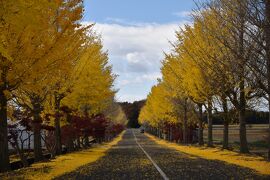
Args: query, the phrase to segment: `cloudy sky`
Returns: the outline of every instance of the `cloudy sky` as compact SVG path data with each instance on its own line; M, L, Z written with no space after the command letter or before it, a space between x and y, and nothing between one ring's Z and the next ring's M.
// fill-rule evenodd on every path
M113 66L114 73L118 75L116 83L116 88L120 90L117 94L117 101L127 101L132 102L136 100L144 99L150 91L152 86L157 83L157 78L161 77L160 70L161 63L160 62L163 58L163 51L168 52L170 48L169 41L174 41L175 37L175 31L190 21L189 13L196 7L195 3L191 0L106 0L85 0L85 8L86 10L84 20L86 22L95 22L96 31L102 35L104 47L109 53L110 62Z

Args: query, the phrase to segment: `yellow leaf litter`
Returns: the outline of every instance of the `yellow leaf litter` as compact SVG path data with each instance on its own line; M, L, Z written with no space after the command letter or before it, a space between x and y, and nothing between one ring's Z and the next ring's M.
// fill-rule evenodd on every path
M95 147L77 152L72 153L59 156L52 160L47 162L36 163L31 166L32 167L24 168L10 172L0 175L0 179L40 179L44 180L51 179L53 178L64 174L75 170L81 166L91 163L96 161L105 155L106 155L107 150L111 148L112 146L117 144L122 138L124 132L122 132L119 136L112 141L112 142L104 144L100 146Z
M213 160L217 160L236 165L252 169L263 175L270 175L270 162L268 162L264 159L262 157L251 155L246 155L235 152L224 150L217 148L198 147L190 146L186 146L174 143L171 143L164 140L161 140L154 136L150 135L146 133L146 134L150 139L155 141L157 144L165 146L176 150L187 154L196 156L205 159Z

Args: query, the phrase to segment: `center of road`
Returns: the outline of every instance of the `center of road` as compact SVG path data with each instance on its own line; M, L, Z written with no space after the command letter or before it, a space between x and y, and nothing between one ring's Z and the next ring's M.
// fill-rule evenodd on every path
M138 142L137 138L134 132L134 130L132 130L134 137L135 140L137 144L147 157L152 163L157 170L163 178L165 180L169 180L169 178L167 176L162 170L155 162L151 157L143 148Z

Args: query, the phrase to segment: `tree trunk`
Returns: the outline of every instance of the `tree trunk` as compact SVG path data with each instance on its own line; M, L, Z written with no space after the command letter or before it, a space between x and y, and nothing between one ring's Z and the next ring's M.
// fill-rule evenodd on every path
M239 8L239 22L240 22L238 30L239 32L239 44L238 56L235 58L238 58L239 72L239 80L240 78L239 86L240 96L239 101L239 105L238 110L239 114L240 132L239 131L240 137L240 152L243 153L247 153L249 152L248 147L246 135L246 130L245 111L246 107L245 86L245 75L246 61L244 56L245 52L244 44L245 22L246 14L247 12L245 8L244 9L246 1L240 1L238 2Z
M240 137L240 152L243 153L247 153L249 152L248 147L247 139L246 134L246 128L245 111L246 101L245 96L244 87L244 83L243 79L240 83L240 100L239 117L240 133L239 131Z
M269 121L268 134L268 161L270 161L270 97L268 94L269 97L267 98L269 98L268 103L269 115L268 119L269 117Z
M270 0L265 0L265 13L266 21L264 29L265 27L265 32L266 50L267 67L267 71L268 89L268 107L269 105L268 110L269 112L270 113ZM268 159L270 162L270 114L269 115L269 119L268 140Z
M56 155L60 155L62 151L61 136L60 118L59 114L60 112L60 99L56 93L55 95L55 122L54 120L55 131L54 136L55 134L55 143L56 141L55 153Z
M0 91L0 172L4 172L9 170L10 169L9 162L8 142L7 121L7 99L4 93L4 91L2 88Z
M23 167L28 167L29 165L27 159L24 154L23 149L20 149L18 142L18 141L15 140L15 149L16 149L19 156L23 165Z
M84 140L85 140L84 145L85 147L89 147L90 145L89 140L89 136L86 134L85 133Z
M173 139L173 129L171 125L170 127L170 140L172 143Z
M24 151L24 142L22 142L21 145L21 150Z
M42 153L41 138L41 123L39 122L33 122L34 130L33 129L34 133L34 157L36 162L42 160L43 158Z
M69 137L67 146L68 152L73 152L74 150L74 145L73 140L74 139L70 138Z
M169 136L170 138L170 128L167 127L166 130L166 140L169 141L170 141Z
M42 160L43 158L42 152L41 137L41 126L42 120L40 114L42 110L41 111L41 106L39 102L37 101L38 97L34 98L33 97L32 101L34 117L33 123L34 139L34 157L36 162Z
M224 117L223 118L224 122L223 137L223 149L228 149L229 139L229 127L228 112L228 106L226 97L222 97L222 105L224 113Z
M207 113L208 125L208 141L207 146L209 147L213 147L213 141L212 126L213 126L212 123L212 102L210 101L208 101Z
M200 146L204 145L203 134L203 115L202 108L202 104L197 105L199 106L199 122L198 137L199 144Z
M77 148L80 149L81 148L81 144L80 137L78 137L77 140Z
M31 136L32 135L28 134L28 152L30 152L31 146Z
M184 144L187 144L188 143L187 132L187 98L185 98L184 107L184 117L183 121L184 119L183 124L183 140Z

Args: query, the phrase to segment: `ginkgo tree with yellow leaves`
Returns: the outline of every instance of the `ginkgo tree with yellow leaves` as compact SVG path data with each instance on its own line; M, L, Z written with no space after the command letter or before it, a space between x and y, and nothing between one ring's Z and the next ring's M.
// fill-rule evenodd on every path
M42 44L47 45L49 49L45 48L40 50L45 55L39 58L40 63L36 64L31 70L31 73L28 77L28 82L21 85L17 90L12 93L15 98L14 98L19 105L25 108L33 113L34 148L35 161L42 159L41 138L41 127L42 122L41 114L45 105L46 100L48 96L54 89L56 85L60 86L60 76L67 76L79 53L82 45L84 42L83 36L88 27L84 27L78 22L82 16L82 1L57 1L54 5L54 9L47 11L49 17L46 31L48 32L47 36L40 37ZM59 126L56 126L56 132L59 132ZM59 133L55 133L57 137L61 135ZM57 149L61 148L58 142ZM57 125L57 117L55 121ZM49 43L55 43L53 44L47 44Z
M190 107L193 105L191 104L188 92L184 88L183 80L184 80L182 75L183 75L181 71L183 70L181 62L181 57L176 54L180 54L178 53L176 48L175 48L173 53L169 54L167 54L162 66L161 70L163 77L164 83L170 93L167 93L167 97L174 108L173 107L175 114L178 118L178 123L182 121L183 127L183 142L186 143L188 142L187 138L188 134L187 132L188 126L188 122L190 111ZM177 45L173 46L177 48ZM179 68L174 68L177 67Z
M254 100L259 101L264 97L261 87L262 74L255 74L263 69L265 74L267 68L266 57L260 56L266 54L265 47L261 48L261 44L266 44L260 35L263 34L259 25L259 17L264 17L265 13L268 12L266 7L267 3L250 0L238 1L240 0L214 0L204 3L201 9L193 14L193 25L187 25L176 33L176 41L173 45L172 51L166 55L162 65L162 83L167 84L171 92L166 95L166 99L172 99L176 97L189 100L196 104L192 109L198 114L197 119L199 130L199 142L202 146L202 135L203 106L207 113L208 146L213 146L212 129L212 114L214 110L222 110L224 124L223 137L223 148L228 149L228 139L229 111L235 111L237 115L239 124L240 153L249 153L246 132L246 123L245 112L247 108L252 108ZM159 114L150 103L147 103L142 112L141 121L155 121L151 118L151 113L155 114ZM163 102L158 95L151 92L146 102L156 101ZM174 108L178 106L171 101L169 101ZM264 79L265 83L268 80ZM181 104L178 100L178 105ZM181 113L185 114L185 111Z
M55 147L53 154L61 154L62 149L61 136L62 136L61 129L67 122L67 118L62 111L63 107L68 107L73 112L68 114L68 118L74 116L83 118L87 114L89 114L89 118L105 112L115 103L114 98L116 92L113 87L114 81L116 76L112 73L112 68L108 63L108 54L103 49L102 43L99 36L94 33L93 29L93 25L86 26L81 23L83 15L84 9L82 0L63 0L51 1L43 0L27 1L23 0L15 1L1 1L1 6L0 15L1 19L0 70L0 98L1 102L0 115L0 172L9 170L8 140L8 119L15 121L12 123L28 123L27 126L34 134L34 152L35 160L37 161L43 158L43 154L41 145L42 139L47 137L51 138L50 134L54 134L51 147ZM125 126L125 117L121 108L114 108L111 112L106 114L106 121L111 120L113 125ZM44 127L49 127L50 131L42 129Z
M168 102L168 98L167 100L166 93L167 93L165 89L164 84L161 83L156 86L152 87L151 91L147 98L146 104L142 109L139 116L139 122L142 124L147 124L151 126L156 128L158 132L159 131L163 129L162 126L163 126L165 122L172 122L170 123L176 122L172 115L172 107ZM160 135L161 131L157 133Z
M103 111L108 105L109 100L115 95L115 91L113 89L113 85L115 76L112 72L112 67L108 63L108 56L106 52L103 52L103 48L100 40L97 36L95 39L90 40L88 47L84 51L80 58L80 61L74 70L73 79L73 87L71 87L71 93L63 99L63 103L69 106L74 109L78 109L80 112L90 114L97 114Z
M153 87L150 94L148 95L148 99L145 106L143 108L140 115L139 119L141 123L147 122L148 121L152 126L156 127L161 126L163 122L168 121L172 123L176 121L175 120L170 114L172 114L172 105L171 107L168 98L167 100L166 94L167 92L164 86L165 85L161 83L156 86Z
M30 81L34 79L34 73L38 68L43 67L46 61L50 62L46 57L50 56L51 51L56 45L55 39L49 38L50 22L52 10L56 10L56 4L49 1L41 0L39 1L33 1L29 2L23 1L2 1L0 13L1 19L1 43L0 47L1 57L1 65L0 72L1 70L0 99L1 103L0 114L0 134L1 132L0 141L0 170L5 172L9 167L8 149L7 130L7 106L8 102L12 97L11 93L23 84L28 85ZM49 11L44 11L45 9Z
M168 135L167 138L169 139L173 139L173 128L178 127L182 129L183 133L183 143L189 143L188 132L188 127L193 126L196 115L193 110L194 104L187 99L187 96L184 96L183 92L179 91L173 91L173 88L165 81L160 81L158 85L154 86L151 91L147 98L146 105L142 109L139 116L139 122L144 125L148 127L152 127L156 129L158 135L161 136L162 132L166 129Z
M179 69L178 76L182 76L182 82L181 80L182 87L189 98L199 106L203 105L207 111L208 129L208 140L207 142L208 146L213 146L212 129L212 122L213 100L213 96L217 95L216 90L216 85L210 81L214 80L215 74L211 71L213 70L207 67L212 63L210 58L201 53L212 52L210 53L217 52L211 49L211 45L207 39L207 34L202 32L203 30L199 23L194 22L194 27L186 26L185 30L181 30L177 35L178 41L183 43L176 46L175 50L178 56L177 61ZM202 140L202 122L199 121L200 136L199 139ZM200 116L199 120L203 119Z

